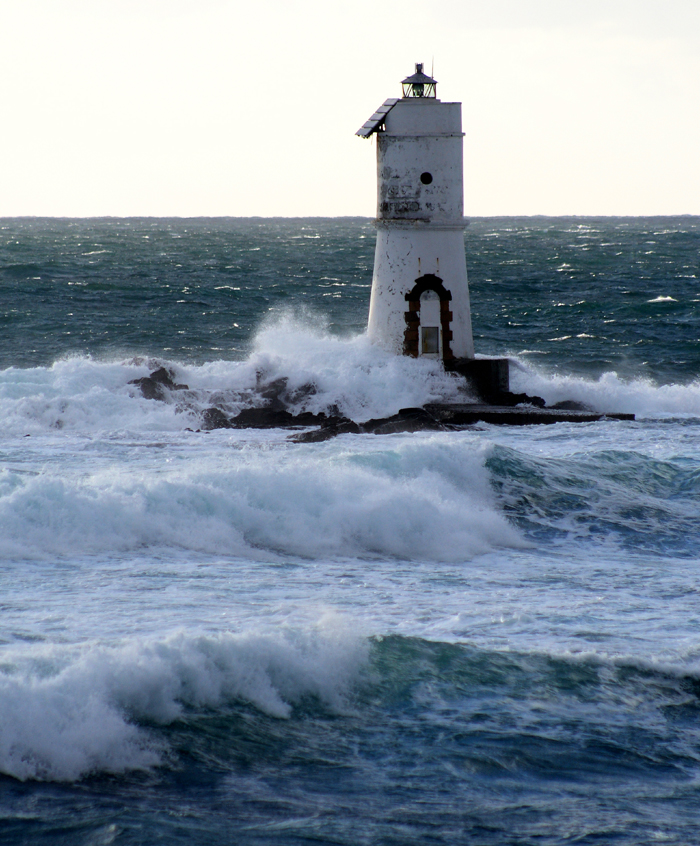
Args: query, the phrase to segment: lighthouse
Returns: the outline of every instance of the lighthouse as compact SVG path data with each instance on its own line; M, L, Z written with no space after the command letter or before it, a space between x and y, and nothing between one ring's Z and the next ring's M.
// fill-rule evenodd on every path
M460 103L442 103L436 96L436 81L424 73L422 64L417 64L415 73L402 81L402 98L389 98L355 134L365 138L377 136L377 236L369 315L368 332L371 340L398 354L439 359L450 369L457 369L474 359L474 353L464 240L463 193L463 139Z

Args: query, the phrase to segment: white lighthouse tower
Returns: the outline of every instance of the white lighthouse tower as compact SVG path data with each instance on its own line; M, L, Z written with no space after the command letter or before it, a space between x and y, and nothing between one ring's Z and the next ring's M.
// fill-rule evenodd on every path
M377 136L377 236L368 328L370 339L399 354L437 358L450 368L474 358L464 241L462 124L460 103L444 103L436 98L436 81L424 73L422 64L417 64L415 73L402 81L403 97L388 99L356 133L363 137Z

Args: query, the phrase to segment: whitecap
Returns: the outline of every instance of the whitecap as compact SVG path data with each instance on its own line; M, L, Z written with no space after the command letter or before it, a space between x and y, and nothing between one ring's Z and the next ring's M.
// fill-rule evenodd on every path
M598 411L606 413L620 412L646 416L676 414L700 416L700 379L686 384L659 384L647 378L625 379L613 371L605 372L597 378L590 378L545 372L519 359L516 367L511 367L511 389L518 392L525 392L543 397L549 405L566 400L575 400L586 404Z
M145 724L167 725L193 709L218 708L242 699L272 717L289 718L294 703L311 694L331 708L344 709L347 693L366 663L368 648L367 641L349 633L346 626L324 618L309 631L284 630L276 634L258 633L203 635L181 632L158 638L133 638L112 646L96 643L73 646L23 646L5 650L0 675L0 772L22 780L73 781L91 773L115 773L152 768L162 762L168 749Z

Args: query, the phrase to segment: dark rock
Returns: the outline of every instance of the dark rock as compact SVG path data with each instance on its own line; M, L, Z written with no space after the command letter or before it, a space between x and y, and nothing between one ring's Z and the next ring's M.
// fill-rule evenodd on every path
M287 377L281 377L269 382L264 382L264 374L258 372L257 377L256 391L262 399L266 400L266 406L276 410L286 410L290 407L317 393L317 386L312 383L304 384L293 390L289 388Z
M167 391L178 390L187 390L188 386L184 384L177 384L173 381L172 372L162 367L151 373L148 377L132 380L128 384L139 385L143 396L147 399L152 399L162 401L166 401L168 397Z
M271 428L302 427L320 425L325 422L327 418L324 414L315 414L308 412L296 415L284 409L279 409L268 406L260 408L252 408L244 409L235 417L231 421L233 426L239 428Z
M258 380L258 391L261 397L267 401L267 407L275 411L285 411L287 408L287 404L282 397L286 393L288 380L285 376L263 385L260 384L260 380Z
M508 391L506 392L491 393L484 397L485 401L490 405L502 407L513 407L517 405L531 405L538 408L544 408L546 404L545 400L538 396L531 396L524 393L513 393Z
M235 428L235 425L229 417L220 409L216 407L211 407L204 410L202 414L202 422L201 426L202 430L207 431L222 428Z
M163 386L149 377L144 377L140 379L130 381L129 384L139 385L143 398L163 401L167 398L166 390Z
M347 418L329 418L320 428L307 432L297 434L289 437L290 440L296 443L315 443L325 441L344 433L360 434L363 430L358 424Z
M329 419L324 413L317 414L310 412L303 412L293 416L293 425L299 426L326 425Z
M362 424L358 424L347 418L328 418L319 429L292 436L290 440L299 443L313 443L325 441L343 433L354 433L388 434L429 430L436 431L443 431L451 428L436 419L433 415L421 408L408 408L400 410L397 414L387 418L371 419Z
M266 407L248 408L244 409L234 417L230 417L217 407L211 407L202 412L202 429L206 431L219 428L280 428L317 426L329 423L329 418L323 413L317 414L306 412L296 415L286 410L264 406Z
M318 392L317 386L313 383L306 383L291 391L287 390L286 398L289 404L295 405L304 400L314 395Z
M172 376L172 373L164 367L162 367L152 372L149 376L150 379L163 385L171 389L175 386Z
M259 408L250 408L244 409L235 417L231 419L232 426L236 428L271 428L286 427L295 425L295 418L290 412L282 409L268 407Z
M369 420L362 425L362 431L375 434L388 434L429 430L438 431L448 428L423 408L407 408L400 410L397 414L387 418Z

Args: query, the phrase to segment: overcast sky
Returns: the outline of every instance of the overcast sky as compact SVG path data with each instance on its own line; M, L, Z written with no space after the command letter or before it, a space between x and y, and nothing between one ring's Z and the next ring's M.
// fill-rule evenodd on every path
M421 60L435 72L440 100L463 102L466 215L541 214L700 214L700 0L260 0L0 0L0 215L154 215L373 216L375 203L375 147L353 133L387 97L400 96L400 81Z

